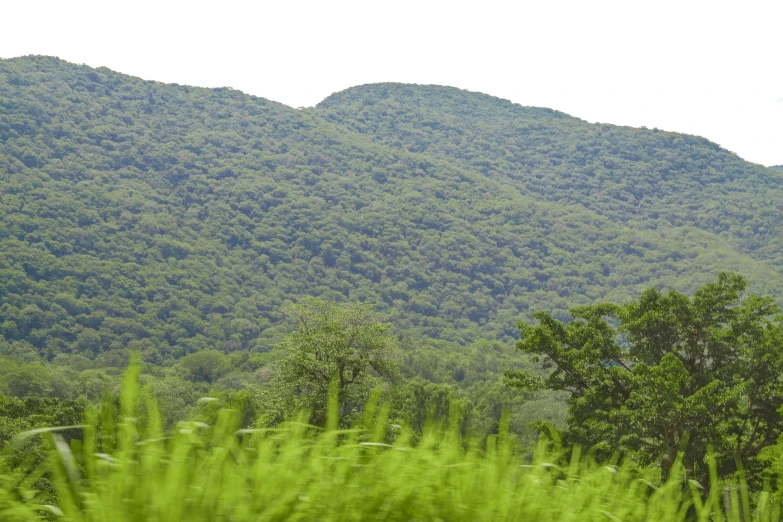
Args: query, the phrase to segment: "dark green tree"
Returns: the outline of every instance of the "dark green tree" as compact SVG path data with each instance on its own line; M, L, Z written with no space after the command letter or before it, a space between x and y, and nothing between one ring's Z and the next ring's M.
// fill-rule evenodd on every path
M508 375L520 385L570 391L567 442L630 451L647 463L658 462L667 473L679 450L684 447L688 468L701 476L698 463L711 446L728 474L735 455L751 466L762 449L774 443L783 426L778 412L783 404L783 327L779 308L770 297L739 297L747 282L739 275L722 273L716 282L705 284L691 297L672 291L665 294L656 289L648 289L638 300L624 306L607 304L571 309L574 320L566 324L541 311L534 313L538 326L520 323L521 339L516 346L521 351L543 357L544 365L555 369L544 379L518 372Z
M178 364L183 370L186 378L195 382L203 382L212 383L226 372L229 366L227 357L222 353L216 350L209 350L204 350L182 357Z
M6 470L16 468L30 470L45 461L48 455L47 448L40 437L34 436L16 438L23 432L39 428L76 426L82 424L86 403L80 400L63 400L52 398L30 396L23 399L6 396L0 393L0 462L0 466L7 466ZM77 428L60 430L61 435L67 441L80 438L81 430ZM37 482L38 487L52 490L47 477Z

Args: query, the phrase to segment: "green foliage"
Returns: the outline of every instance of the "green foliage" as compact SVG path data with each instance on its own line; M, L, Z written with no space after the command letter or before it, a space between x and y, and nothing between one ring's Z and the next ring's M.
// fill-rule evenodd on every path
M160 365L209 347L225 353L270 351L287 332L280 308L307 295L327 300L372 302L401 331L466 345L479 338L513 340L518 316L546 307L564 319L568 308L604 299L627 300L651 285L691 291L721 270L742 271L759 291L781 295L783 278L734 238L744 233L750 246L773 233L775 214L742 187L756 180L764 197L777 202L774 174L754 168L703 140L671 134L596 127L551 111L536 110L528 132L518 132L524 109L488 98L446 89L412 89L410 98L398 97L388 114L402 131L412 126L432 130L404 138L431 145L419 152L377 138L348 118L351 111L371 122L385 102L379 99L372 111L347 102L353 90L329 100L328 109L299 111L229 89L204 89L160 84L42 56L0 61L0 336L17 351L30 348L49 360L66 353L95 358L105 353L141 350L146 361ZM561 156L585 135L608 137L596 153L606 163L616 162L595 201L584 194L588 174ZM638 205L648 216L660 193L683 209L679 218L636 226L629 209L636 208L632 194L648 170L672 180ZM525 179L511 181L462 156L481 150L484 156L503 156L503 171ZM736 219L711 226L701 212L692 220L688 206L709 204ZM461 107L465 117L443 131L428 103L447 119L453 107ZM707 183L723 199L710 199L692 176L703 162ZM630 155L637 137L649 135L652 141ZM439 107L443 92L455 96L455 103Z
M462 412L463 422L461 431L474 437L498 433L501 417L505 414L512 434L516 437L519 447L533 448L538 440L537 431L531 426L536 421L545 420L559 427L565 427L565 398L562 392L541 391L529 392L506 386L500 377L505 370L521 372L542 372L540 366L514 352L512 347L500 342L480 339L468 346L463 346L411 336L401 336L401 370L404 380L390 392L387 398L391 406L392 420L410 426L418 435L428 422L443 422L452 403Z
M35 353L29 354L29 360L25 360L24 352L12 355L0 355L0 393L16 398L41 397L49 397L59 399L74 399L81 398L94 401L100 398L103 394L111 391L118 383L120 372L118 367L102 366L111 363L103 358L92 360L62 354L51 364L45 364Z
M404 432L387 442L384 417L367 417L360 430L313 429L301 422L288 422L273 430L241 430L241 415L234 409L221 409L210 427L198 422L182 423L170 437L164 437L154 400L143 400L136 381L140 368L131 366L124 382L119 416L113 416L114 407L88 413L82 440L68 443L55 431L41 433L52 442L46 468L53 476L57 495L55 505L46 504L48 495L29 486L23 473L7 469L0 477L0 513L4 520L29 521L46 519L55 512L60 520L79 522L115 521L310 520L387 520L391 521L428 520L478 521L519 520L562 521L566 520L685 521L734 520L779 521L780 513L766 492L756 497L752 506L746 485L734 489L733 509L724 515L721 499L723 490L714 480L711 489L703 494L695 482L683 482L681 464L675 462L670 478L657 486L646 479L644 470L630 465L600 465L576 450L569 454L552 445L541 444L531 462L521 465L511 448L506 425L481 448L460 439L454 422L448 429L428 429L414 447ZM336 393L330 421L327 426L336 425ZM710 470L715 475L714 459L709 459Z
M19 433L36 428L48 426L63 426L76 425L81 422L85 408L84 402L72 400L60 400L52 398L30 397L19 399L0 394L0 449L7 444Z
M783 315L770 297L739 297L748 283L736 274L721 274L717 281L704 285L690 298L673 290L666 295L655 289L648 290L638 300L623 306L608 304L576 308L571 312L575 320L565 325L545 312L536 312L537 326L520 323L521 337L517 348L527 353L543 356L554 369L544 381L547 388L569 391L568 441L601 446L610 451L632 451L645 462L660 462L666 472L686 445L688 470L704 480L706 471L695 469L697 459L713 447L716 457L726 465L719 470L724 476L734 471L732 464L734 456L754 466L761 450L775 442L783 427L780 411L783 401Z
M283 339L281 346L287 355L280 361L278 379L274 381L273 393L280 395L285 406L282 414L304 409L312 411L312 422L319 424L325 423L327 406L325 400L330 384L336 387L341 422L345 423L358 416L369 397L371 390L379 384L381 378L394 379L398 374L395 340L387 334L389 326L374 311L372 306L359 303L340 305L334 302L314 299L288 308L285 312L296 321L297 328Z
M783 216L783 175L747 162L704 138L662 131L590 123L550 109L521 106L499 98L446 87L386 83L354 87L327 97L313 112L389 146L445 159L504 184L508 190L540 200L586 208L614 223L638 229L663 229L672 227L693 226L720 236L736 249L778 267L783 265L783 237L777 225Z
M201 381L211 383L215 381L224 374L225 374L229 366L227 358L224 354L216 350L207 349L185 356L179 361L179 365L184 371L188 379L194 381Z
M48 458L47 447L39 437L23 437L24 433L53 426L78 426L82 422L86 406L85 401L37 397L29 397L22 399L0 395L0 489L4 489L6 485L20 480L18 487L40 489L42 497L52 496L53 488L49 476L41 472L34 472L24 480L20 479L30 471L39 468ZM63 440L68 441L78 439L82 430L74 428L62 431ZM0 520L13 520L9 514L3 514L3 503L9 492L0 492Z

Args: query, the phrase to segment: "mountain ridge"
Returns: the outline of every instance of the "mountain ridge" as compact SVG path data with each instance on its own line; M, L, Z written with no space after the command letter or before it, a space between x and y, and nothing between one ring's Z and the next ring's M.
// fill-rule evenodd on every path
M484 95L474 95L451 88L408 86L400 84L375 84L353 88L332 95L314 109L329 120L339 122L386 145L444 157L494 178L505 178L516 184L520 192L545 200L583 205L619 223L629 223L638 228L691 225L724 236L737 248L780 266L780 253L783 240L777 226L783 216L776 202L780 200L783 178L777 171L749 163L705 138L670 132L589 123L554 111L527 108ZM737 201L752 207L741 208Z

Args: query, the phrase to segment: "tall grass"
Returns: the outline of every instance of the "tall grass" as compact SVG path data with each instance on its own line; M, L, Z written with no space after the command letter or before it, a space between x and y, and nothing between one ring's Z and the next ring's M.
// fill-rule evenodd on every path
M274 429L242 430L237 410L221 409L213 427L194 422L181 424L173 433L165 436L155 402L139 393L136 368L126 375L117 419L111 407L89 413L81 440L67 444L54 432L43 434L51 440L50 462L33 477L7 470L0 480L0 519L6 521L48 518L77 522L278 521L593 521L780 520L763 495L752 513L745 488L733 491L733 513L723 513L723 490L717 487L705 495L695 483L682 480L682 468L677 465L668 481L655 488L629 467L596 464L577 450L567 454L542 445L528 464L513 454L504 428L481 448L464 444L454 430L429 427L414 447L403 429L389 445L386 410L368 407L362 429L340 430L336 428L337 406L334 395L330 401L328 427L319 429L295 420ZM42 493L37 493L29 486L44 472L50 473L56 490L56 506L41 506ZM146 405L144 417L138 416L140 402Z

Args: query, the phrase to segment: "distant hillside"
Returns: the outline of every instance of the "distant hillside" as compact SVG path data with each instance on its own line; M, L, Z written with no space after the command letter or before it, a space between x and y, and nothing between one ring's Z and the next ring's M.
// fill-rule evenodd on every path
M747 162L703 138L670 132L589 123L553 110L521 106L498 98L448 87L396 84L390 83L354 87L327 97L313 112L392 147L449 159L458 165L479 172L492 179L509 183L521 194L553 203L581 205L617 223L641 229L654 229L670 226L692 226L721 236L737 249L778 266L783 265L783 237L780 230L783 177L764 167Z
M624 300L650 285L691 290L723 269L745 273L758 291L782 295L783 279L773 265L774 223L778 216L779 178L769 170L746 163L701 138L588 124L554 111L519 107L493 98L452 89L370 85L332 96L316 109L300 111L230 89L206 89L161 84L45 57L0 60L0 338L51 357L62 352L92 354L129 347L141 348L147 361L162 362L202 348L268 350L282 333L280 305L307 295L374 302L400 329L463 344L482 336L509 341L517 335L516 321L532 309L545 308L563 317L567 307L605 299Z
M783 172L783 165L778 165L776 166L770 166L771 169Z

